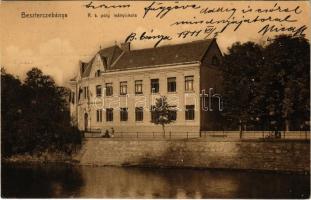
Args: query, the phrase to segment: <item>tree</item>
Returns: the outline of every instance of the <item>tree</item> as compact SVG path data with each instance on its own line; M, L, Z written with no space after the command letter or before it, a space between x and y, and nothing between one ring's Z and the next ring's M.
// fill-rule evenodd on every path
M41 70L34 68L29 71L23 84L17 79L3 70L1 71L2 95L2 121L5 126L2 129L2 144L5 150L3 155L8 156L14 154L40 152L47 150L68 152L69 154L72 149L81 144L81 135L77 128L72 126L70 122L69 107L66 98L67 88L57 86L51 77L43 74Z
M224 57L223 68L223 83L224 109L223 114L231 128L237 128L233 125L238 122L242 125L246 123L254 128L259 129L282 130L294 130L305 129L306 122L309 121L310 109L310 56L309 58L310 46L309 41L303 37L295 37L287 35L281 35L276 37L264 46L249 42L243 44L235 43Z
M256 83L259 79L259 75L258 72L262 65L262 47L252 42L249 42L242 44L238 42L238 43L233 44L228 53L224 55L223 62L222 73L223 71L223 86L224 108L223 115L226 120L229 127L235 129L239 125L240 130L241 134L247 123L249 123L252 119L256 118L256 114L253 112L256 106L252 104L253 97L254 99L256 95Z
M172 112L174 112L175 111L172 106L169 105L167 101L167 97L163 96L160 96L162 97L156 99L156 101L155 105L151 110L152 118L151 122L158 125L158 124L162 126L164 137L165 135L165 125L168 124L172 123L173 121L171 117Z
M310 54L310 45L308 40L302 37L294 37L287 35L281 35L276 37L265 47L263 52L264 60L264 66L260 71L261 79L258 86L261 90L259 92L257 103L263 105L263 118L267 118L274 122L276 127L275 128L279 130L298 130L301 125L306 121L309 121L310 107Z
M1 68L1 125L1 147L2 155L7 155L12 153L12 147L14 142L14 138L16 138L15 130L17 129L16 124L11 123L13 122L21 121L20 120L22 116L22 111L23 105L21 100L23 91L22 88L22 84L20 80L12 75L7 73L4 68Z

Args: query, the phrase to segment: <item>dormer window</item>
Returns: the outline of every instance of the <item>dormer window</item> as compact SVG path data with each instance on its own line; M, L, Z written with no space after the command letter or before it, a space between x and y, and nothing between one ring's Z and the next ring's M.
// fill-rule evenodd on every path
M220 62L217 56L213 56L212 59L212 65L217 66L221 65L220 64Z
M98 70L95 72L95 77L99 77L101 72L102 71Z

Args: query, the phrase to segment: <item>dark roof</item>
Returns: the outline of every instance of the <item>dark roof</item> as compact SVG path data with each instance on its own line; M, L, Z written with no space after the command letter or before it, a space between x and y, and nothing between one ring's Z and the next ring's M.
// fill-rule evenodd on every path
M105 66L105 63L107 65L106 67L109 69L112 63L121 55L122 51L119 46L116 45L114 46L103 49L100 50L97 54L99 54ZM91 67L95 59L95 55L87 65L87 66L83 73L82 72L82 77L87 77L89 76L91 71Z
M119 70L133 68L148 67L152 67L156 65L165 65L181 63L186 63L198 61L201 61L205 53L212 42L212 40L203 40L187 43L174 45L170 45L154 48L145 49L128 51L124 53L116 63L112 66L112 70Z
M100 50L98 53L99 53L103 61L106 60L107 62L107 67L110 67L113 62L121 55L122 51L119 46L115 45L115 46Z
M107 62L107 70L109 71L131 69L140 68L144 67L145 68L164 65L176 64L189 63L201 61L213 40L214 39L208 40L203 40L180 44L163 46L161 47L152 48L136 50L124 51L116 45L112 47L106 48L99 51L98 54L100 54L103 63ZM95 55L88 64L85 70L82 75L82 77L87 77L90 73L92 64L94 61Z

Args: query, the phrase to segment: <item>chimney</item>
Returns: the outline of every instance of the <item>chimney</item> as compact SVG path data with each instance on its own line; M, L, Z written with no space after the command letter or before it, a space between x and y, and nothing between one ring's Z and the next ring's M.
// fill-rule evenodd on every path
M121 43L121 49L126 52L129 52L130 50L130 42L125 42L127 43Z

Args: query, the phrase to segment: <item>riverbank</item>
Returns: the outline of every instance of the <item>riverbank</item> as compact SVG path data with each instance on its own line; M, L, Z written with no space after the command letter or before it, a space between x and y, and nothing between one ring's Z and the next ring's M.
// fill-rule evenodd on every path
M75 160L73 155L71 155L61 152L39 152L37 153L29 154L29 153L13 155L9 157L5 157L1 159L1 162L6 163L76 163L80 161Z
M61 152L47 152L31 155L27 154L21 155L16 155L9 158L2 158L2 162L11 163L64 163L81 165L102 166L124 166L129 167L133 166L146 167L171 168L185 168L214 169L254 171L262 171L276 173L289 173L310 174L310 141L296 140L291 141L285 140L275 140L265 141L259 140L211 141L207 141L203 139L181 140L128 140L97 138L89 138L84 140L84 145L80 151L72 155L65 154Z
M310 173L310 145L309 141L261 141L257 140L237 141L218 141L192 140L118 140L99 138L90 138L86 140L77 160L79 160L81 165L108 166L140 166L163 167L198 168L228 169L245 170L252 170L277 172Z

